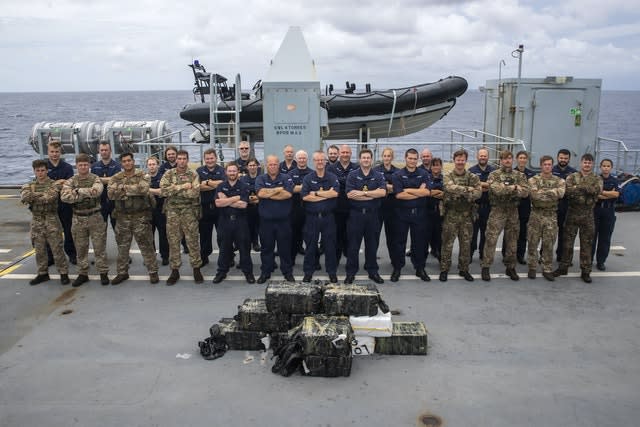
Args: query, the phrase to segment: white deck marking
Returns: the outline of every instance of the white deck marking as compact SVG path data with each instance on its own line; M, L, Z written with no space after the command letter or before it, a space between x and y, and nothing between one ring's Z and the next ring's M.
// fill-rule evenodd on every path
M639 277L640 277L640 271L630 271L626 272L592 272L590 277L597 278ZM0 277L0 279L29 280L33 278L35 274L27 274L9 273ZM128 281L138 281L149 282L149 275L131 275ZM246 281L244 275L229 275L223 280L228 281ZM556 278L556 281L561 282L563 278L579 278L582 274L578 272L571 272L567 275ZM180 275L179 283L193 282L193 276ZM408 280L421 281L415 275L401 275L399 280ZM386 282L380 286L394 286L399 284L391 282L386 275L381 275ZM465 280L456 273L452 274L450 273L448 277L448 281L457 280ZM491 273L492 279L506 279L509 277L504 274ZM368 275L357 275L355 279L361 282L369 282ZM440 284L437 273L430 274L431 280L434 284ZM480 274L471 274L476 279L475 284L480 284L489 283L480 280ZM328 276L324 275L314 275L313 279L328 281ZM284 280L283 276L278 276L274 275L268 280L273 281ZM90 280L98 283L100 279L98 275L90 275ZM205 284L211 284L212 275L205 275ZM49 274L52 280L59 279L59 274ZM524 281L529 281L526 276L520 273L520 278ZM536 280L546 282L546 280L539 274ZM167 279L169 275L159 275L161 281ZM339 276L339 283L342 283L344 276ZM296 276L297 281L301 281L302 276ZM111 278L115 277L115 273L109 277ZM71 274L72 278L76 275Z
M12 249L8 249L0 248L0 253L7 253L11 252Z

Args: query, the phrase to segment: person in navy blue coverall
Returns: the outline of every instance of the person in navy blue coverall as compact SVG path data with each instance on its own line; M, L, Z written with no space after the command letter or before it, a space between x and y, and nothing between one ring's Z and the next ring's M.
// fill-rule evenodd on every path
M218 266L217 273L212 283L220 283L227 275L233 258L234 246L238 249L240 256L239 265L248 283L254 283L253 266L250 254L250 242L246 211L248 204L250 188L246 182L239 180L238 167L235 162L230 162L225 166L226 180L217 186L216 192L215 203L218 210L219 232L222 242L218 259Z
M303 228L305 220L305 213L301 197L301 191L304 177L313 171L307 167L308 157L306 151L300 150L295 155L297 167L289 172L289 175L292 180L293 184L292 208L291 213L292 235L291 254L292 264L295 264L295 258L298 253L304 255L305 251L303 247Z
M603 159L600 163L600 169L603 182L603 190L594 208L595 232L592 248L592 259L595 255L596 261L596 268L601 271L606 270L605 263L609 253L611 242L611 238L614 228L616 220L615 211L615 204L620 194L620 189L617 178L611 175L613 165L611 159Z
M429 179L430 196L426 198L426 219L425 242L425 256L428 257L429 251L431 247L431 254L440 261L440 256L442 236L442 220L440 207L443 196L443 187L442 160L436 157L431 160L431 172Z
M431 281L425 270L426 257L424 245L425 237L425 198L431 194L428 185L428 172L417 168L418 152L414 149L408 149L405 154L405 167L397 171L392 178L396 202L396 248L393 252L391 261L393 268L390 280L394 283L398 281L405 262L405 251L407 239L407 233L411 232L411 260L416 272L416 276L425 281Z
M274 253L277 241L278 252L280 259L280 268L286 281L294 282L290 253L291 249L291 226L289 217L291 209L291 200L293 188L292 180L288 175L281 173L277 156L269 155L266 159L267 172L257 177L255 187L260 203L259 203L261 252L261 273L257 281L259 284L264 283L271 277L271 273L275 270L275 264Z
M56 141L52 141L48 143L48 177L57 182L60 186L68 179L74 176L73 169L71 165L61 159L62 149L60 142ZM77 264L77 256L75 247L72 236L71 229L73 214L72 206L59 200L58 207L58 214L63 228L64 238L64 250L72 264ZM47 247L48 257L48 265L54 265L53 255L48 245Z
M382 154L382 163L376 166L374 170L383 174L386 182L387 195L382 201L381 207L379 210L380 224L378 232L378 239L381 234L382 228L384 225L386 243L389 259L394 249L393 241L394 237L395 211L395 196L393 192L392 176L398 169L392 163L394 156L393 149L388 147L383 149Z
M494 171L495 167L488 163L489 159L489 150L486 148L480 148L477 152L477 164L469 168L469 172L474 174L480 178L482 189L482 196L476 201L477 207L477 217L474 222L473 227L473 232L470 251L471 260L476 249L478 250L480 259L482 259L484 248L487 223L491 208L489 202L489 186L487 181L490 173Z
M360 151L359 158L360 167L349 173L346 183L346 191L350 206L348 225L348 245L345 283L350 284L354 282L356 274L359 268L359 252L363 237L365 245L365 262L364 267L370 279L379 284L384 282L379 273L379 268L376 258L378 248L380 223L379 210L381 203L381 199L387 195L386 183L382 174L372 169L373 155L372 150L364 149Z
M313 153L313 163L316 170L304 176L301 192L301 197L304 202L305 214L305 222L303 231L306 248L303 264L304 277L302 282L310 282L319 260L318 242L321 234L324 247L325 267L331 283L337 283L337 264L335 247L336 243L336 226L333 212L335 208L338 195L339 185L337 177L327 170L328 166L324 152L317 151Z
M150 180L150 185L149 192L155 197L155 205L152 210L152 233L154 236L157 229L158 237L159 251L162 261L162 265L169 265L169 249L166 231L166 216L163 212L164 198L161 196L160 183L162 176L159 171L160 164L157 157L153 156L147 159L147 169ZM154 246L155 244L155 236L154 238Z
M336 175L340 184L340 189L336 208L334 212L336 224L337 241L336 242L336 255L338 264L342 255L347 255L348 240L347 229L347 225L350 208L346 193L346 180L349 173L358 168L358 164L351 162L352 149L347 145L342 145L340 149L338 161L327 169L327 170Z
M565 197L558 201L557 217L558 231L556 254L557 261L560 261L563 249L564 229L564 223L566 219L568 207L568 199L565 193ZM552 170L552 174L564 180L571 174L578 171L569 164L572 155L568 149L560 149L557 154L557 161Z
M261 173L258 160L251 158L247 161L246 167L247 171L239 179L249 185L249 203L247 207L247 217L249 230L249 234L253 250L260 253L261 248L259 242L259 218L258 209L259 199L256 194L255 187L255 180Z
M92 164L90 172L99 177L104 187L101 197L101 213L105 222L109 220L114 231L115 229L116 220L113 216L114 202L108 199L107 192L107 188L112 176L121 171L122 169L120 164L112 158L112 150L109 142L101 142L99 145L99 151L100 159Z
M218 224L218 212L215 202L215 189L225 180L225 173L224 168L217 164L217 155L214 149L212 148L206 150L203 154L205 164L196 169L200 179L200 199L202 212L199 224L199 235L202 266L209 264L209 257L213 252L212 236L214 227L216 228L216 238L219 249L221 245L221 239Z

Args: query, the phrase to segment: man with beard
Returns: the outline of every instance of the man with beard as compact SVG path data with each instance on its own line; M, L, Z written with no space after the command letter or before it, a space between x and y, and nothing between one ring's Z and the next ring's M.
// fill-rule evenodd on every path
M346 144L340 147L339 160L334 164L329 167L328 171L336 175L340 184L340 189L336 208L334 213L335 217L337 238L336 243L336 257L338 264L342 255L347 255L348 242L347 239L347 225L349 214L349 202L346 193L346 182L348 174L359 167L356 163L351 162L352 149Z
M470 254L471 260L476 249L478 249L480 259L482 259L484 251L486 229L491 207L489 201L489 186L487 182L490 173L494 171L495 167L488 163L489 159L489 150L486 148L480 148L477 152L477 164L468 170L477 176L480 180L482 188L482 196L476 201L477 215L474 221L473 228L473 235L471 243L471 250ZM478 242L478 233L480 237Z
M266 159L267 172L257 177L255 187L257 195L260 200L259 204L261 252L261 273L256 283L265 283L270 277L275 268L274 250L277 244L280 261L280 269L286 281L295 282L292 272L291 255L291 226L289 217L291 210L291 200L293 189L292 179L286 174L281 173L277 156L269 155Z
M603 189L603 180L593 172L593 165L594 159L591 154L587 153L581 157L581 170L568 176L566 180L566 195L568 203L562 254L558 269L553 273L555 277L568 274L568 268L571 263L573 252L573 244L579 231L580 247L580 258L581 278L585 282L590 284L592 280L590 276L592 265L592 248L595 224L594 217L594 207Z
M565 197L560 200L558 204L557 217L558 231L558 235L556 253L556 257L557 261L560 261L563 253L564 235L564 225L568 209L568 195L565 191ZM571 174L577 172L577 170L570 166L569 163L572 155L568 149L560 149L557 154L557 163L552 170L553 175L565 180Z
M529 196L529 186L524 174L512 168L513 162L513 154L506 150L500 153L500 168L491 173L487 181L489 185L489 199L491 206L491 211L487 222L486 239L481 266L482 266L481 275L482 280L487 281L491 280L490 273L490 267L493 262L497 241L500 234L504 230L505 255L503 261L506 268L506 275L515 281L520 279L515 269L517 240L519 233L519 223L517 207L521 198Z
M328 163L332 165L334 164L338 161L339 153L339 147L336 145L330 145L327 149L327 153Z
M469 272L472 225L472 220L475 200L479 198L482 192L480 180L477 175L465 170L468 154L466 150L460 149L453 154L454 168L443 180L443 195L444 215L442 231L442 248L440 262L440 273L439 280L443 282L448 281L448 273L451 266L452 250L456 238L458 239L459 251L458 265L459 269L459 275L469 282L474 280Z
M250 254L250 243L246 212L249 198L249 185L238 180L238 168L236 162L231 162L226 165L226 180L217 186L215 202L216 206L219 211L219 218L221 242L217 273L213 280L214 284L220 283L227 276L233 257L234 246L238 249L240 256L240 267L245 276L247 283L255 283L253 272L253 266Z
M293 183L292 210L291 211L292 236L291 255L291 261L295 266L295 259L297 254L304 255L305 251L303 247L303 228L305 220L305 213L301 196L301 191L304 177L312 171L307 167L308 161L308 156L305 151L301 150L296 153L295 158L297 167L292 170L289 175Z
M382 174L372 170L373 154L370 149L362 149L359 156L360 168L349 173L346 183L346 191L350 206L348 225L348 244L345 285L353 283L359 267L359 251L363 237L365 245L365 262L364 267L368 274L369 279L379 284L384 282L379 273L379 268L376 258L379 240L379 210L382 198L386 196L386 183Z
M217 155L214 149L210 148L203 152L204 164L195 170L199 176L200 184L201 217L199 223L199 233L201 257L203 267L209 263L209 257L213 252L212 234L215 226L217 237L216 235L219 249L221 244L220 231L218 227L218 212L216 208L215 197L215 191L218 185L222 183L225 178L225 170L219 165L217 165Z
M116 241L118 246L117 269L117 276L111 280L111 285L117 285L128 279L129 255L131 244L134 238L140 250L152 284L159 283L158 269L151 228L152 208L151 196L149 192L150 179L143 171L135 169L135 163L132 153L123 153L119 157L123 170L115 175L109 180L108 191L108 198L114 202L114 218L116 218Z

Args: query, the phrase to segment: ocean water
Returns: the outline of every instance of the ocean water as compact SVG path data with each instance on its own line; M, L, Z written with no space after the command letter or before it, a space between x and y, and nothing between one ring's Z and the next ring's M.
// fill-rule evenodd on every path
M33 125L38 122L75 122L88 121L103 122L111 120L166 120L172 130L185 130L184 138L193 130L179 116L179 112L185 104L194 102L192 92L180 91L75 92L59 93L0 93L0 143L4 156L3 164L0 168L0 184L19 184L27 181L32 174L30 163L39 156L27 142ZM630 148L640 149L640 91L602 91L599 121L599 136L621 140ZM406 137L405 141L449 141L451 129L482 129L484 95L476 90L469 90L458 101L457 105L446 117L429 128Z

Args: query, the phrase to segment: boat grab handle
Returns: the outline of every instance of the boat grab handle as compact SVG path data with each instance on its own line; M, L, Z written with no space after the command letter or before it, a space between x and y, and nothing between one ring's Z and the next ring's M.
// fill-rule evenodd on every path
M395 89L391 92L393 92L393 103L390 120L388 131L388 136L390 136L393 120L394 115L396 106L397 96L396 90Z

